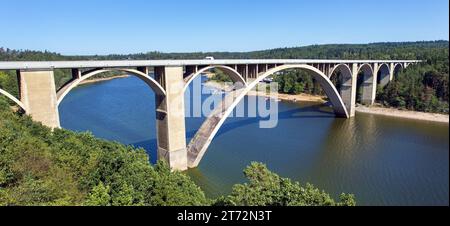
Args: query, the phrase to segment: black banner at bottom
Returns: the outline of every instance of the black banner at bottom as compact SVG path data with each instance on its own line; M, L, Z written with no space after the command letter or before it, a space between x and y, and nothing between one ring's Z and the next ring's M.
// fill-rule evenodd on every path
M197 225L220 224L239 224L278 225L283 222L297 222L297 225L309 225L308 222L337 224L368 223L378 223L382 224L395 222L404 223L418 223L422 221L428 225L433 222L447 222L448 205L447 207L0 207L0 218L5 222L12 220L17 224L26 221L37 223L55 223L59 225L103 223L126 224L153 225L157 222L166 225L176 225L190 224Z

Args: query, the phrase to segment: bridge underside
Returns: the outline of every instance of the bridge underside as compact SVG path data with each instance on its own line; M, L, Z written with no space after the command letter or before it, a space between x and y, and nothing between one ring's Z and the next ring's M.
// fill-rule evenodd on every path
M109 61L71 62L0 62L0 70L16 70L19 83L20 95L17 99L4 90L0 89L0 93L13 101L35 120L52 128L60 128L58 106L67 94L82 81L102 72L118 70L137 76L145 82L156 94L156 109L158 152L158 158L167 161L173 170L184 170L190 167L195 167L199 164L209 145L228 116L249 91L265 78L279 71L287 69L301 69L309 71L320 84L327 95L337 116L344 117L353 117L355 113L356 93L356 83L358 75L364 76L363 103L371 105L375 99L377 84L382 87L388 84L399 70L415 62L411 61L361 61L315 60L208 60L187 61ZM239 82L240 86L233 91L227 94L222 104L211 113L187 146L185 136L184 93L190 82L197 76L206 71L216 68L220 69L235 82ZM72 79L60 89L56 90L53 70L59 68L70 69L72 73ZM336 73L340 73L342 77L340 91L331 83L330 78ZM153 76L148 73L153 70Z

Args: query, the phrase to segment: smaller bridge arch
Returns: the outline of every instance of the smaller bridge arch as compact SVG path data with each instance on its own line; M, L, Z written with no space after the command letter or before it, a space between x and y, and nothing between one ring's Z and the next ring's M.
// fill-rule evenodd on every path
M65 97L71 90L79 85L83 81L91 77L101 73L113 71L119 71L128 73L136 76L146 83L153 91L159 95L165 96L165 91L163 87L154 79L148 75L140 71L134 69L124 68L109 68L107 69L99 69L92 71L90 71L86 74L70 82L60 89L57 93L57 105L59 105Z
M234 83L239 83L237 82L244 84L244 86L247 86L247 83L240 73L238 73L235 69L228 66L222 65L210 65L199 70L186 77L185 82L185 84L183 88L183 92L185 92L194 79L203 73L209 70L214 69L219 69L229 76Z
M388 64L384 63L380 65L379 66L377 72L377 83L381 88L385 86L390 82L391 78L390 79L391 71L391 70Z
M396 63L394 66L394 70L397 70L395 69L400 70L401 69L402 70L406 67L402 64L404 63Z
M397 63L393 66L394 67L390 69L392 70L391 80L395 78L398 74L398 73L406 68L406 66L402 63Z
M376 75L374 75L374 68L369 64L363 64L358 67L358 75L361 73L363 77L362 88L362 95L361 102L364 104L371 105L374 103L376 92Z

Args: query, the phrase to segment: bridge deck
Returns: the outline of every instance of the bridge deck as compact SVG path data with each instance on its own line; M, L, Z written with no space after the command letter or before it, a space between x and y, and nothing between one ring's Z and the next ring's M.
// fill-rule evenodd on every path
M252 64L329 64L352 63L416 63L421 61L415 60L339 60L317 59L220 59L216 60L125 60L103 61L4 61L0 62L0 70L40 69L58 69L81 68L103 68L126 67L137 67L146 66L150 67L159 66L175 66L198 65L229 65Z

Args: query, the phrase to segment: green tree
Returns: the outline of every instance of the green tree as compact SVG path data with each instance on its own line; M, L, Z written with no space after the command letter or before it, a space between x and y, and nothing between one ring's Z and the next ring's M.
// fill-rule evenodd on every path
M110 188L109 186L105 186L101 181L97 186L93 187L93 188L87 199L86 204L86 205L93 206L110 206L111 204L111 198L109 194L110 192Z
M219 69L213 69L213 74L211 78L210 79L214 81L223 82L232 82L232 79L222 71Z
M304 187L297 182L293 182L287 178L283 178L268 170L264 164L252 162L251 165L244 170L244 174L249 181L248 183L234 185L231 194L225 197L218 198L214 204L219 205L246 206L330 206L337 205L341 206L346 205L352 206L356 204L353 195L341 194L339 202L334 201L330 195L316 188L312 185L308 184Z

